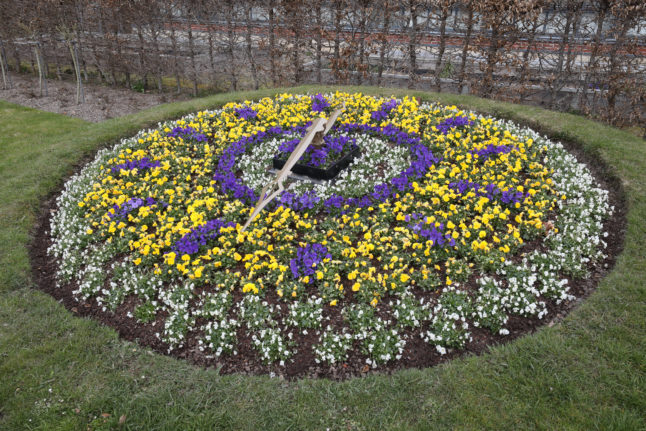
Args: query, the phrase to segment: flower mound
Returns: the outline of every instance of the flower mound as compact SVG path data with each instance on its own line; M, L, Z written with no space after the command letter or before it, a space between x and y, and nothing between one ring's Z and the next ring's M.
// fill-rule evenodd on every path
M281 372L300 360L299 369L395 366L399 363L421 363L414 355L438 356L470 346L474 334L509 335L509 317L544 318L551 306L571 301L570 280L585 277L590 265L604 258L603 223L612 214L607 192L598 187L588 170L558 145L528 129L450 107L422 104L414 99L387 99L356 94L337 93L308 95L288 94L197 113L140 133L101 153L79 174L68 181L51 220L52 244L48 251L58 262L58 286L71 288L77 300L98 305L107 313L117 312L154 334L169 351L190 351L221 364L235 364L238 354L261 369ZM309 151L302 160L316 167L356 145L361 153L334 180L319 184L295 177L288 181L287 188L242 232L262 187L274 177L270 170L273 158L294 148L314 118L326 116L345 103L346 108L320 148Z

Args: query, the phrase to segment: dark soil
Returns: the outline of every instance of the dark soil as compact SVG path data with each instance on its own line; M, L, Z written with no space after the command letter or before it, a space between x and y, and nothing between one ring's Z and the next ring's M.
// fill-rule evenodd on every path
M584 280L569 280L570 291L577 299L568 303L557 305L552 301L544 299L549 311L547 317L542 319L511 316L505 326L510 332L505 336L493 334L488 330L471 327L472 340L461 350L451 350L445 355L441 355L419 337L420 329L409 331L412 336L407 343L401 359L381 366L375 370L368 367L358 345L354 346L346 363L330 366L315 363L311 345L315 339L312 331L294 336L300 348L284 368L274 365L267 366L262 363L252 345L250 334L244 328L238 331L237 355L224 356L217 359L198 350L199 333L190 333L183 348L169 352L172 356L183 359L200 366L217 368L221 374L237 373L250 374L272 374L289 379L304 377L324 377L338 380L371 373L387 373L406 368L426 368L465 355L486 353L491 346L508 342L526 334L534 332L543 325L551 326L558 322L592 292L604 276L610 271L623 247L626 223L626 199L620 180L613 174L611 169L597 158L584 153L577 144L565 142L564 145L589 167L601 186L610 192L610 203L615 209L612 217L605 222L604 231L608 232L606 253L608 257L597 265L589 267L590 277ZM161 330L164 318L158 313L156 322L142 324L127 315L133 311L137 301L134 297L126 301L113 312L104 310L94 301L78 302L72 294L75 286L55 287L56 262L46 254L50 244L49 229L50 212L54 209L55 199L61 190L62 186L43 201L38 222L34 229L30 252L33 276L38 287L55 298L74 314L95 319L117 330L121 337L151 348L160 353L169 354L168 346L153 335ZM324 315L332 326L340 327L346 325L337 307L325 306ZM265 298L269 303L280 304L275 292L268 292ZM526 252L539 246L539 241L527 242L521 252ZM475 288L473 275L465 287Z
M48 95L40 95L38 78L25 74L18 74L11 72L10 77L13 85L11 89L3 90L0 84L0 99L17 104L51 112L62 114L92 122L97 122L134 113L164 103L186 99L186 96L174 94L142 93L119 87L96 84L84 84L85 102L81 104L76 104L76 85L75 81L47 79Z

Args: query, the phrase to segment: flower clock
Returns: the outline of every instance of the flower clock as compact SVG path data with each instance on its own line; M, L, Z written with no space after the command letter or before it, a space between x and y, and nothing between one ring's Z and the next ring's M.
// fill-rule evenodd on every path
M56 260L58 287L70 290L77 301L88 304L149 336L154 347L231 371L272 372L290 375L352 373L362 370L432 364L447 354L468 350L476 342L500 340L528 322L536 322L573 299L572 280L585 277L593 264L604 258L604 223L612 213L607 192L598 186L587 168L557 144L527 128L450 107L419 103L415 98L395 99L337 92L333 94L291 95L232 104L161 124L98 153L94 161L67 182L51 218L51 256ZM329 180L315 180L297 175L290 177L283 192L242 231L263 187L275 177L274 160L288 157L315 117L326 117L344 104L346 108L320 144L307 150L299 164L324 168L353 153L350 163Z

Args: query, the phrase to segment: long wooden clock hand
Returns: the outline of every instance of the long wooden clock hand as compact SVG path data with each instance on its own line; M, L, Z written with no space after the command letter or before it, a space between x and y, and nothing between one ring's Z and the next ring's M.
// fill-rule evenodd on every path
M310 144L315 140L322 142L324 134L327 134L341 113L345 108L345 104L343 107L333 112L329 119L319 118L314 120L304 136L290 156L283 167L277 174L275 178L263 188L256 205L251 215L240 231L244 231L259 213L277 196L284 191L283 181L291 172L291 170L304 153ZM271 192L275 188L277 189L267 196L267 193Z

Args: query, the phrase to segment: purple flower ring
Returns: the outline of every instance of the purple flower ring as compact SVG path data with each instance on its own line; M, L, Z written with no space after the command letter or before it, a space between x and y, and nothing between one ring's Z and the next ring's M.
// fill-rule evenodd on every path
M385 140L394 145L406 148L411 156L411 164L389 182L375 184L372 191L362 196L342 196L334 194L323 201L314 190L301 194L286 191L276 200L277 204L290 208L295 211L308 211L318 206L329 212L346 206L353 207L363 207L379 203L412 187L412 182L424 176L429 168L440 161L426 146L420 143L420 137L414 134L407 133L391 125L382 127L363 124L348 123L333 127L330 135L325 135L323 148L309 147L301 159L303 163L318 166L324 165L332 155L343 155L345 151L350 151L356 147L356 140L353 136L368 135ZM285 158L291 153L300 140L299 136L303 136L309 124L303 126L286 129L274 127L234 142L224 151L218 163L214 178L220 187L222 193L244 201L251 205L258 199L257 193L234 174L237 160L251 147L262 144L268 140L277 138L283 135L298 137L285 139L278 147L279 151Z

